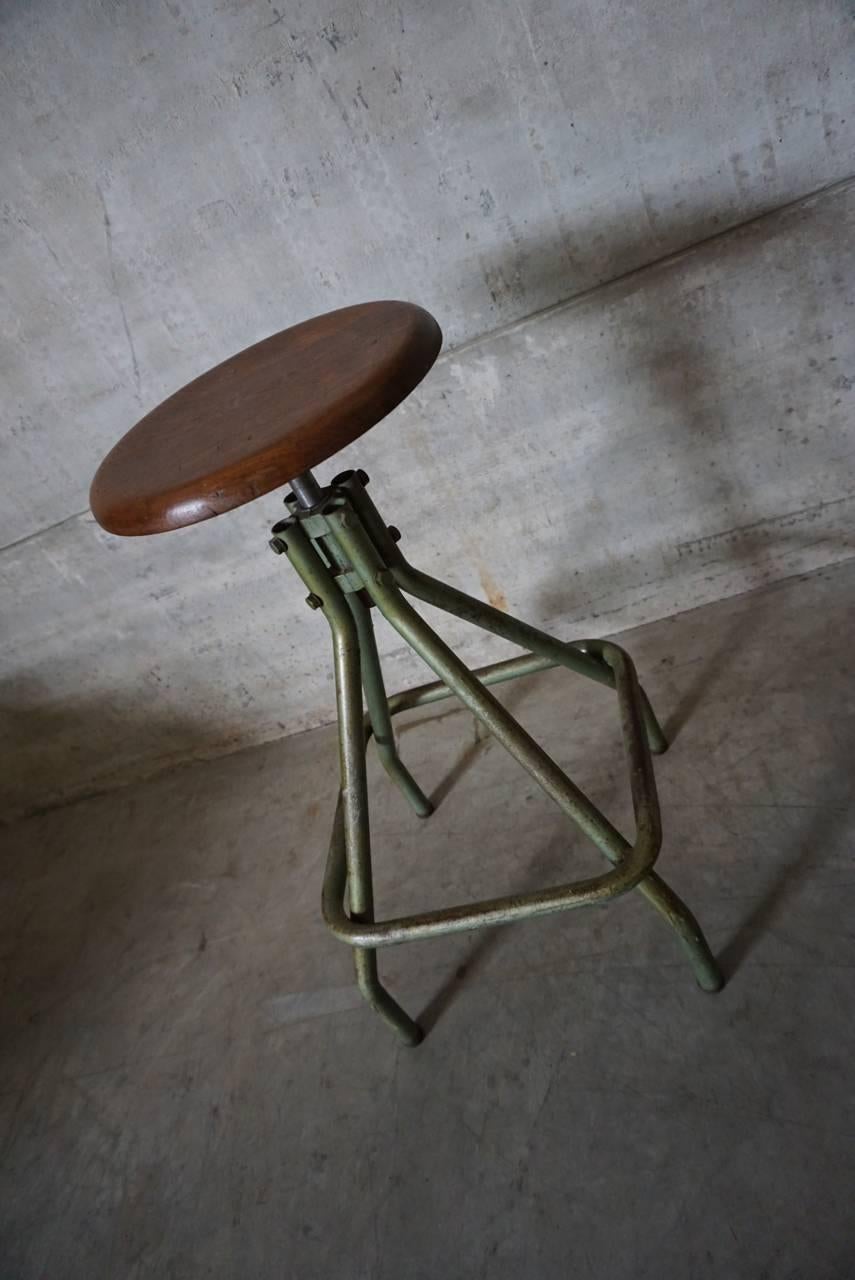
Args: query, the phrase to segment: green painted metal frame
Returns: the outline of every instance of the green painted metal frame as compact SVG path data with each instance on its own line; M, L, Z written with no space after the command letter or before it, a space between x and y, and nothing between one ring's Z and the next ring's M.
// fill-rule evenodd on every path
M341 783L323 885L323 916L334 934L354 948L358 986L367 1000L409 1045L419 1043L423 1032L382 986L377 969L376 949L414 939L491 926L605 901L636 888L675 930L702 989L716 992L723 984L723 977L693 914L652 869L661 846L661 825L651 754L664 752L668 745L627 653L609 641L562 642L411 567L399 550L396 531L387 527L366 491L364 472L346 472L336 478L313 508L304 511L289 494L290 517L274 526L271 547L287 556L309 590L307 604L323 610L332 631L339 729ZM373 735L382 764L420 817L429 817L432 805L399 757L392 727L394 714L456 695L606 857L613 867L598 876L525 894L502 897L385 920L374 918L366 760L367 743ZM560 665L616 690L637 829L631 845L488 690L490 685ZM471 671L420 616L403 594L411 595L531 651L523 656ZM387 698L369 611L375 606L438 676L437 681ZM363 716L363 688L368 710Z

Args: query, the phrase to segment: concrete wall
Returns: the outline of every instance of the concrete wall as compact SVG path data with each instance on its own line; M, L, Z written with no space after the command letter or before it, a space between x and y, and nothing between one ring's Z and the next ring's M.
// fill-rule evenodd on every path
M333 713L322 619L306 611L289 569L265 551L266 526L279 514L275 495L218 521L163 538L121 541L100 533L86 510L87 483L102 453L147 407L219 358L306 315L368 297L416 299L437 314L452 348L416 395L334 467L357 462L372 473L375 498L403 530L415 561L566 635L612 630L850 555L853 460L847 417L855 375L852 329L853 22L844 3L767 5L395 4L179 3L110 6L73 2L7 5L1 20L3 314L0 551L4 638L0 670L0 767L7 809L16 812L184 758L315 725ZM392 683L421 675L393 637L383 637ZM495 646L450 625L471 661L487 659Z

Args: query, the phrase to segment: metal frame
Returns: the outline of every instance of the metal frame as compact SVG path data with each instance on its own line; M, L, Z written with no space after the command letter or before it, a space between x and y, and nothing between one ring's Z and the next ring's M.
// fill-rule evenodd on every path
M339 730L341 784L323 886L323 916L334 934L354 948L357 979L362 994L408 1044L418 1044L424 1033L380 984L375 950L410 940L496 925L605 901L637 888L675 930L702 989L716 992L723 984L723 977L693 914L652 869L661 846L661 825L651 753L663 753L668 745L627 653L614 643L596 640L566 644L411 567L397 547L397 531L386 526L366 491L367 475L350 471L322 490L309 472L296 479L286 500L292 514L274 526L271 547L287 556L309 590L308 605L323 610L332 631ZM613 867L598 876L542 890L378 921L374 910L365 748L372 735L384 767L420 817L429 817L433 807L399 757L392 727L392 715L455 695L604 854ZM489 691L489 685L560 665L616 690L628 763L637 835L631 845ZM471 671L417 613L404 592L530 650L526 655ZM387 698L370 617L375 606L439 677L436 682ZM368 709L363 716L363 688Z

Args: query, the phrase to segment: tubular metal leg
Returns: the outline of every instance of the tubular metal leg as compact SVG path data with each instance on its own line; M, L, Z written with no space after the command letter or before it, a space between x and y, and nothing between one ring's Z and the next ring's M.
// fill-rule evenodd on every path
M341 794L351 915L353 919L372 922L374 915L369 816L358 630L342 593L303 531L296 526L288 532L286 547L288 556L312 592L317 594L332 631L339 738ZM364 997L408 1045L417 1045L423 1037L423 1031L383 987L378 976L376 952L373 948L355 948L354 957L358 986Z
M581 645L562 642L538 629L413 568L405 560L400 567L393 569L395 580L401 588L417 598L539 655L551 658L555 663L614 689L614 676L609 667ZM643 687L640 691L648 744L652 752L662 755L667 749L668 743Z
M613 689L615 685L614 674L607 664L587 651L584 645L564 642L471 596L415 568L407 561L365 489L362 477L357 473L347 473L343 484L371 540L387 562L397 585L409 594L542 657ZM668 742L644 690L640 691L648 744L653 754L662 754L667 750Z
M307 603L323 608L332 632L339 726L341 787L323 889L323 915L335 934L353 946L357 981L364 998L411 1046L422 1040L422 1030L385 990L378 977L377 948L413 939L502 923L610 899L635 887L674 929L703 990L717 991L725 982L694 915L651 868L660 848L661 830L650 751L663 752L668 745L628 657L618 646L598 640L566 644L410 567L397 548L395 530L388 530L365 492L361 473L348 473L334 481L321 500L274 527L273 549L285 552L311 592ZM532 892L378 921L374 911L365 752L367 737L374 733L382 763L419 815L428 816L432 806L399 758L390 719L397 711L456 695L604 854L613 868L597 877ZM616 690L628 757L636 828L632 846L489 691L487 685L559 664ZM532 651L473 673L439 637L403 595L403 591ZM440 682L387 698L366 594L410 646L435 672ZM368 718L363 718L363 686L368 706Z
M325 602L325 609L333 631L339 728L340 756L344 818L348 856L348 890L353 918L371 922L374 917L369 818L358 632L345 610L328 609ZM355 968L359 989L370 1005L380 1014L408 1045L417 1045L423 1037L422 1030L383 987L379 979L376 950L356 948L354 952Z
M457 695L551 796L583 829L610 861L618 865L626 854L627 842L573 785L534 741L528 738L514 720L406 601L397 586L398 575L378 567L377 553L363 531L345 518L336 528L336 538L365 581L368 592L386 618L449 688ZM717 991L725 981L694 916L671 889L652 870L639 880L637 887L673 928L689 958L698 983L706 991ZM590 642L591 660L602 659L607 647L603 642ZM445 607L438 596L430 602ZM471 619L481 625L476 615Z
M358 987L365 1000L395 1031L407 1046L416 1047L424 1038L424 1032L420 1025L407 1014L383 986L378 976L377 957L376 949L364 948L355 948L354 952L355 968Z
M398 754L370 611L354 592L346 597L356 625L359 643L362 678L373 736L380 759L389 776L398 786L418 816L424 818L433 814L434 806L415 781Z
M615 862L622 861L630 847L624 838L490 692L413 608L394 584L389 573L379 567L372 544L355 524L346 518L335 521L335 538L350 562L359 573L377 607L413 649L511 754L535 779L542 788L602 851L611 851Z
M701 989L708 992L718 992L724 985L724 975L711 951L701 928L693 914L674 891L666 884L656 872L651 871L637 884L637 889L676 932L680 943L690 962L697 982Z

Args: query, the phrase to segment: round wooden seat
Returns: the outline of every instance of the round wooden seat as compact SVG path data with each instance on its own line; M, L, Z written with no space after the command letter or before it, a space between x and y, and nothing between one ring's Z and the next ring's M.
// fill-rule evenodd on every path
M443 339L438 324L427 311L405 302L385 301L352 306L308 320L257 343L205 373L168 398L133 427L106 456L92 482L89 504L98 523L111 532L127 536L163 532L214 517L269 492L339 451L387 415L421 381L437 357Z

